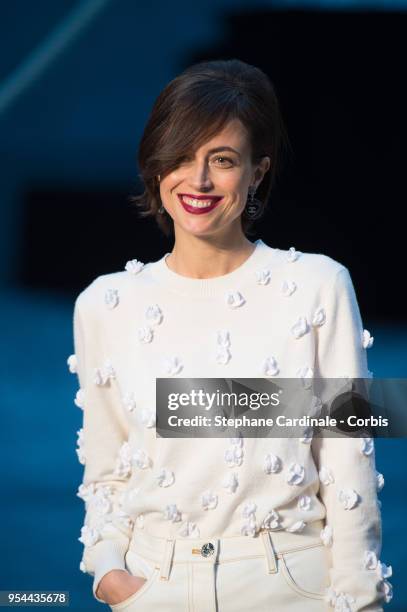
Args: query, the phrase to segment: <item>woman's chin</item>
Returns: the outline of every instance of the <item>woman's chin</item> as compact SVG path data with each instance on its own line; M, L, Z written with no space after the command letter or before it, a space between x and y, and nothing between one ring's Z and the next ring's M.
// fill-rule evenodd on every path
M214 234L219 230L219 226L215 223L209 220L199 219L192 219L187 222L183 222L181 225L182 231L196 236L204 236Z

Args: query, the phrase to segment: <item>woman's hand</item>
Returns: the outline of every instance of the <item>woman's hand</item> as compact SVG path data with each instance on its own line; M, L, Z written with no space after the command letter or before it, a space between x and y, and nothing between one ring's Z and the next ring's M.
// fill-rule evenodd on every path
M112 570L103 577L98 586L96 593L97 597L105 601L109 605L114 605L123 601L139 590L146 580L147 579L137 576L135 576L124 570Z

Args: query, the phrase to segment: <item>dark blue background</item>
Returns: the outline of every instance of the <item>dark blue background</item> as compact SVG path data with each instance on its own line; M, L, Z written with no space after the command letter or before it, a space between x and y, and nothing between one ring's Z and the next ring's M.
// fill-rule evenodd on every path
M348 265L355 285L364 325L376 338L368 354L370 367L376 377L406 377L407 322L403 292L405 280L405 229L401 221L405 201L405 119L406 97L404 89L406 12L404 3L324 3L246 2L236 0L144 3L127 0L93 3L68 0L28 2L2 3L0 70L0 248L1 326L0 379L2 419L0 438L2 479L0 589L70 590L72 611L101 608L91 595L91 578L78 570L83 546L77 541L83 521L83 502L75 496L84 470L76 459L76 433L82 424L82 412L72 403L78 385L65 363L72 350L72 306L77 293L97 275L122 269L128 258L156 259L172 247L151 222L139 220L126 197L138 191L136 156L138 142L153 101L165 84L186 66L200 59L237 57L264 68L275 84L295 153L270 200L270 211L256 234L272 246L324 253ZM406 440L376 440L377 469L385 475L385 488L381 491L384 543L382 561L393 566L394 599L385 609L407 611L407 586L401 575L405 565ZM94 9L94 16L86 23L86 8Z

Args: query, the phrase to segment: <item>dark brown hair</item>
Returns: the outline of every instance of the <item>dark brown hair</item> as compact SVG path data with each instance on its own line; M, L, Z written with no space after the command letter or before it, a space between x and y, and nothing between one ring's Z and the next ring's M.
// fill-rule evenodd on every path
M238 118L249 132L253 164L258 163L263 155L270 155L271 167L264 176L255 195L262 203L260 216L264 211L271 191L282 168L282 157L291 148L285 128L273 84L263 71L238 59L201 61L189 67L167 84L155 101L141 139L138 155L139 175L144 184L144 193L129 198L139 208L141 217L154 216L159 226L167 236L173 235L173 221L168 213L160 214L161 201L157 174L161 179L178 167L185 155L193 152L217 133L232 119ZM242 229L248 235L254 220L241 213Z

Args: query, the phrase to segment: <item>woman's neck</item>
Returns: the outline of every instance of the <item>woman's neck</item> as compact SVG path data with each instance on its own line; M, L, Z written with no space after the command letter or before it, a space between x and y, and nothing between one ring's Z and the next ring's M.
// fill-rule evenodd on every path
M247 260L255 249L255 244L249 241L243 234L224 238L205 239L188 234L181 237L176 237L174 246L172 251L166 259L167 266L173 271L181 275L193 278L203 279L225 275L237 268Z

